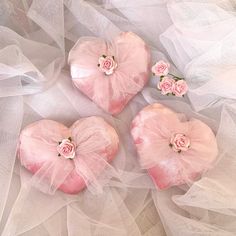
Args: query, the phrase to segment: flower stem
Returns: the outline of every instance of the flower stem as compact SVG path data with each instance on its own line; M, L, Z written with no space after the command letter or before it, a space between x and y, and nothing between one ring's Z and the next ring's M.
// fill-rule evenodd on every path
M173 76L173 77L178 79L179 80L185 79L174 75L170 73L167 74L172 76Z

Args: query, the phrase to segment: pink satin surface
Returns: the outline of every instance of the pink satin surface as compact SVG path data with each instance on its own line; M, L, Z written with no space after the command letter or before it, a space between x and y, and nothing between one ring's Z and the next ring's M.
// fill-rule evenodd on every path
M158 189L164 189L182 184L189 183L197 178L211 167L217 156L218 150L216 139L214 134L210 128L206 124L199 120L193 118L189 120L183 114L179 114L160 104L156 103L157 104L150 105L141 110L137 116L133 120L131 128L131 133L135 143L139 157L140 164L143 169L146 169L156 185ZM175 152L169 145L171 136L174 133L181 133L190 138L191 144L189 149L180 153Z
M104 121L103 118L93 116L93 117L84 118L77 121L69 128L58 122L50 120L40 120L30 125L23 129L20 135L19 141L18 156L22 165L32 173L40 173L40 177L46 179L49 185L53 185L57 188L66 193L75 194L79 192L85 188L88 181L90 181L88 177L93 175L97 177L103 172L107 165L99 165L100 161L106 163L111 161L116 155L118 150L119 142L118 136L114 128ZM68 138L71 137L76 147L76 155L73 160L65 159L63 156L59 157L56 147L61 140Z
M151 61L149 48L141 38L131 32L123 32L116 37L111 43L99 38L92 37L88 38L84 37L80 38L73 48L70 51L68 60L71 70L71 74L72 80L76 87L86 95L105 111L112 114L117 114L121 112L129 101L139 92L140 92L148 80L150 72ZM105 75L98 66L98 59L103 55L109 55L114 57L118 65L113 74L111 75Z

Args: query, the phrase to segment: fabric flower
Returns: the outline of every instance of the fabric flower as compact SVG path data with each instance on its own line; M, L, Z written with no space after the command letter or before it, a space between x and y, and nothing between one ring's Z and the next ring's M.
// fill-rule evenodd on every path
M98 65L103 72L107 75L111 75L117 67L117 64L114 59L114 56L106 56L104 55L100 57L98 61L99 64Z
M57 150L59 154L59 156L62 156L66 158L67 159L73 159L75 156L75 147L74 143L70 140L72 139L63 139L59 144L57 147Z
M185 134L177 133L178 134L173 134L170 140L170 147L176 152L187 151L189 149L190 145L190 140Z
M178 97L182 97L188 90L188 86L185 80L182 79L177 81L174 84L173 89L172 91L174 95Z
M162 91L160 92L164 95L173 93L172 92L172 90L175 83L175 80L171 78L167 77L163 77L165 78L162 78L160 82L158 84L158 89Z
M169 70L170 64L165 62L161 60L162 61L158 61L154 66L153 64L152 70L153 74L157 76L166 76L169 72Z

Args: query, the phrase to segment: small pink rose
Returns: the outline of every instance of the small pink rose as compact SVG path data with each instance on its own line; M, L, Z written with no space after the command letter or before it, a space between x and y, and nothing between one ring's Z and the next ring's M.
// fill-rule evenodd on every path
M73 142L69 139L63 139L57 147L57 150L59 154L60 155L66 158L67 159L73 159L75 156L75 146Z
M103 72L107 75L111 75L117 67L117 63L115 61L113 56L104 56L106 55L99 57L98 65Z
M187 151L189 149L190 145L190 139L184 134L179 133L172 135L172 136L170 140L170 145L175 152Z
M166 76L169 72L169 70L170 64L165 62L161 60L162 61L158 61L154 66L153 64L152 70L153 74L155 74L157 76Z
M157 86L160 91L161 89L161 93L164 95L171 93L172 93L172 89L175 83L175 80L171 78L167 77L164 77L158 84L158 86Z
M182 97L188 90L188 86L185 80L179 80L177 81L176 81L173 87L173 90L172 91L174 95L178 97Z

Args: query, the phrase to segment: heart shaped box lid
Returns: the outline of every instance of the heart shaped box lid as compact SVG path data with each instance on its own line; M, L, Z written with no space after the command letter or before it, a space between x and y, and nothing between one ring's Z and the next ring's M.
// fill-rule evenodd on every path
M108 163L112 161L118 152L119 143L119 139L115 129L106 122L102 117L92 117L84 118L77 121L69 128L58 122L51 120L40 120L31 124L23 129L20 135L18 149L18 157L24 167L34 174L35 185L45 192L54 192L58 189L66 193L75 194L83 190L86 186L92 188L100 188L98 177L107 169L112 168ZM44 185L44 191L42 188Z
M131 32L122 32L110 42L108 42L100 38L92 37L81 37L74 46L69 53L68 62L70 66L72 80L75 86L105 111L113 115L121 112L129 101L139 92L141 91L148 80L150 73L151 60L150 51L145 42L137 35Z
M199 176L210 168L216 159L218 152L217 144L215 136L211 129L206 124L199 120L194 118L188 119L184 114L176 113L163 105L156 103L143 108L133 120L131 128L131 133L135 143L139 157L140 164L143 169L147 169L149 174L156 185L158 189L165 189L170 187L187 183L190 183L198 178Z

